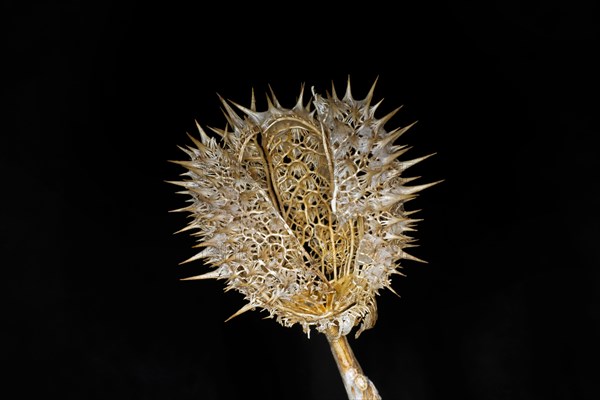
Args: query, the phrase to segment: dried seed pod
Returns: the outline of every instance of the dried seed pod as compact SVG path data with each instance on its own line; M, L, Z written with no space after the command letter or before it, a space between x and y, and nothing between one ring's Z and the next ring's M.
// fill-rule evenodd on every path
M421 261L405 252L415 241L409 234L417 221L403 206L418 193L438 182L414 186L406 186L413 178L404 177L406 169L429 156L403 161L398 158L409 149L395 142L412 125L388 131L384 126L399 109L379 119L374 115L380 103L372 105L375 83L364 100L353 99L349 79L343 99L338 97L334 89L324 98L313 90L311 101L303 103L303 85L297 103L290 109L284 108L271 91L267 111L257 111L253 94L250 109L221 98L227 122L226 129L212 129L216 135L209 136L198 124L199 138L190 137L194 144L183 149L190 158L186 161L174 161L187 169L183 181L171 182L186 188L182 193L189 196L189 206L176 210L189 213L192 219L184 230L193 230L202 250L186 261L202 259L212 267L211 271L188 279L222 279L226 281L226 290L234 289L244 295L247 304L231 317L256 308L265 310L281 324L288 327L298 323L308 335L312 327L322 333L335 331L343 337L359 324L356 336L374 325L377 317L376 296L381 289L391 289L391 276L401 269L400 259Z

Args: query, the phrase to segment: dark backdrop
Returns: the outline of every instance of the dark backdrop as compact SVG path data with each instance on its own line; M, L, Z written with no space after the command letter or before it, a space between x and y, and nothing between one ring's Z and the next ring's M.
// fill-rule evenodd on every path
M186 200L164 181L177 179L182 170L166 160L186 158L176 146L187 144L196 119L204 126L225 127L217 94L247 106L253 86L261 105L270 84L283 104L292 107L302 82L324 94L333 81L341 94L350 75L356 97L363 97L377 76L376 99L383 99L380 116L403 104L388 128L419 121L403 138L413 156L438 153L412 170L424 182L445 179L410 204L423 218L415 235L421 244L413 253L429 264L404 263L405 278L395 278L393 285L402 298L381 292L378 324L351 343L367 375L375 382L384 399L596 399L600 397L598 360L599 308L598 118L598 7L590 2L467 2L371 2L334 5L295 3L237 5L233 3L127 2L3 2L3 113L0 149L3 182L1 234L4 305L5 390L14 386L22 399L53 395L70 399L345 399L345 392L324 337L315 333L308 340L299 327L285 329L256 310L225 323L225 319L244 304L239 293L222 293L222 282L183 282L178 279L202 272L202 265L177 265L194 253L190 236L172 234L188 221L183 214L168 213Z

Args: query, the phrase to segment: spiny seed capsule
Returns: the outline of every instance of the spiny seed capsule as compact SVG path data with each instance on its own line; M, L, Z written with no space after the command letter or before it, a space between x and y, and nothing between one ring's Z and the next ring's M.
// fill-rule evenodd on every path
M398 159L409 149L396 140L414 124L387 131L385 125L400 108L381 118L374 116L380 103L371 105L376 81L364 99L353 99L349 79L345 94L340 99L334 89L324 97L312 90L311 100L305 105L303 84L296 104L290 109L283 107L271 91L266 111L257 111L253 93L250 109L221 98L227 122L225 129L210 129L216 135L209 135L198 124L199 138L190 137L193 144L181 149L190 157L188 161L173 161L186 168L183 180L173 183L182 186L190 204L176 211L188 212L192 219L182 231L193 230L202 250L185 262L203 259L211 272L185 279L223 279L227 290L236 289L248 302L230 318L252 309L264 309L281 324L288 327L298 323L308 335L312 327L322 333L334 331L343 336L360 324L355 336L374 325L377 317L376 296L382 288L391 289L391 275L400 273L402 259L421 261L405 252L416 240L408 235L417 221L404 206L420 191L437 183L407 186L414 178L404 176L407 169L430 156L407 160Z

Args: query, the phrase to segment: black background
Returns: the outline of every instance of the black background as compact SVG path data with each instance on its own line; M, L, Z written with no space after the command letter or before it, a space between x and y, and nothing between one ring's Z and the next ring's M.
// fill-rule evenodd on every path
M423 183L444 178L444 182L423 192L410 207L421 210L414 254L429 263L405 262L406 278L395 278L393 286L401 298L384 291L379 298L379 319L375 328L349 340L366 374L374 381L384 399L597 399L599 395L599 242L598 70L598 7L589 2L425 2L314 4L295 2L274 4L105 2L3 2L4 47L3 122L0 146L3 184L1 234L4 305L6 390L14 386L22 399L50 395L81 399L344 399L346 395L324 337L316 332L308 339L297 326L287 330L257 311L223 322L244 303L237 292L222 293L222 281L183 282L178 279L205 271L201 264L178 266L194 253L190 236L172 234L188 222L184 214L168 213L186 200L165 180L176 180L182 169L166 161L186 157L176 146L188 144L186 132L195 133L194 119L204 126L225 127L217 94L247 106L253 87L262 108L269 83L284 106L292 107L303 83L323 94L334 82L340 95L350 75L354 96L361 99L378 76L375 99L383 99L380 116L404 104L388 128L419 121L402 139L413 147L406 156L437 154L411 170Z

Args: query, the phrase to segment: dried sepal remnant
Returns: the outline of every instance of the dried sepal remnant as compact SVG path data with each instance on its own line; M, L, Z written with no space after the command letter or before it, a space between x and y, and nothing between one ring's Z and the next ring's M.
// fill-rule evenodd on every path
M189 196L189 205L176 211L188 212L192 219L184 229L193 231L201 250L187 261L202 259L212 268L210 272L186 279L224 279L228 290L233 289L243 294L247 303L238 313L257 308L265 310L281 324L288 327L298 323L308 335L312 327L324 334L332 329L344 336L360 323L356 336L374 325L377 317L376 296L382 288L391 289L391 276L399 272L401 259L419 260L405 252L415 240L406 233L413 231L416 222L404 208L405 203L414 198L419 191L436 183L413 186L406 185L415 178L404 177L405 170L428 156L403 161L398 158L409 149L396 141L411 125L388 131L384 126L397 110L381 118L374 116L379 104L372 104L375 83L364 100L353 99L349 80L344 96L339 98L334 89L324 97L312 91L311 100L305 105L303 85L296 104L290 109L283 107L271 91L266 111L257 111L254 95L249 108L221 99L227 121L226 129L212 129L213 135L209 135L198 124L199 138L191 137L192 144L183 149L190 159L176 162L186 168L183 180L174 183L185 188L183 193Z

